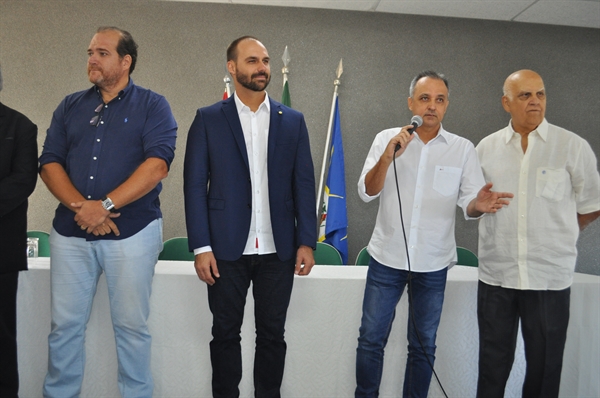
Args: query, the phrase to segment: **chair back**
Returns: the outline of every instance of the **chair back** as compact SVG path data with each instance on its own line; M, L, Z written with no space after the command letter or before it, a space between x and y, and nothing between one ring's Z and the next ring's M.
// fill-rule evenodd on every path
M27 236L33 238L38 238L38 257L50 257L49 233L42 231L33 230L31 231L27 231Z
M170 239L169 239L163 243L163 249L159 255L159 260L184 261L194 261L195 257L193 253L189 251L188 242L188 237L175 237Z
M357 256L355 263L357 265L369 265L369 264L371 257L367 250L367 248L365 245L360 251Z
M478 258L473 252L468 249L461 247L457 247L457 265L461 265L474 267L478 267Z
M343 265L342 257L336 248L329 244L322 242L317 242L317 246L314 254L315 264L320 265Z

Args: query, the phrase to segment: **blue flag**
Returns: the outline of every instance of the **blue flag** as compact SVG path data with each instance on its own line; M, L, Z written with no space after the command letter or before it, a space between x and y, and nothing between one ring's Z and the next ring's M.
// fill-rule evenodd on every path
M332 137L332 141L329 170L325 188L323 206L320 227L319 241L323 241L332 245L340 252L344 264L348 264L348 254L347 231L348 223L346 197L344 158L339 111L338 98L336 98Z

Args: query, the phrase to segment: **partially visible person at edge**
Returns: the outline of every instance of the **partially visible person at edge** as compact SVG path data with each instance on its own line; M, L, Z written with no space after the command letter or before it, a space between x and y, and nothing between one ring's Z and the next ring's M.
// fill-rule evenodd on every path
M506 189L516 193L510 208L497 215L483 217L479 226L479 252L478 317L480 342L477 396L481 398L503 397L506 384L512 367L519 325L524 339L526 372L522 393L524 397L558 397L564 349L569 318L570 292L577 256L576 244L580 230L600 216L600 180L596 158L589 144L576 134L549 123L545 120L546 90L541 76L532 70L519 70L505 80L502 106L512 116L508 126L484 138L477 147L485 178L493 180L499 189Z
M0 274L0 396L4 398L18 397L19 383L17 352L17 332L16 328L17 310L17 292L19 271L27 270L27 220L28 198L35 188L37 177L37 126L22 114L0 103ZM0 67L0 92L3 85L2 72Z
M466 219L474 219L487 212L495 213L509 202L505 199L513 196L509 193L491 191L492 183L485 183L473 144L466 139L446 131L441 124L449 103L448 81L444 76L432 71L423 71L412 80L409 91L408 107L413 114L422 117L423 123L411 135L408 130L412 125L384 130L376 136L365 162L358 184L358 194L364 202L380 198L376 223L368 248L371 259L367 275L356 361L356 397L378 397L382 374L384 351L394 318L396 306L410 277L410 306L408 324L408 354L405 372L403 397L427 397L431 379L436 347L435 342L442 309L448 267L456 263L457 257L454 235L456 205L462 207ZM398 180L408 249L406 254L400 215L393 160L397 163Z
M210 344L213 397L238 397L242 371L240 334L247 291L252 282L253 287L256 327L256 347L254 363L254 384L256 397L279 397L284 369L286 350L284 327L295 274L308 276L314 264L313 252L317 238L314 171L306 125L302 114L271 99L265 91L271 77L269 55L264 45L254 37L244 36L233 41L227 51L227 68L234 80L235 94L228 99L198 110L189 132L185 158L184 185L186 218L190 249L194 251L196 272L201 280L207 283L209 306L213 315L212 340Z
M44 397L80 397L85 363L85 332L99 276L105 272L118 360L118 387L123 397L152 397L153 383L150 363L151 341L147 323L153 274L162 245L162 217L158 196L162 188L161 180L166 177L174 155L177 126L165 97L135 85L130 77L136 65L137 45L129 32L114 27L101 27L93 37L87 51L88 55L87 72L92 88L66 96L54 113L40 160L40 175L50 191L59 201L50 236L51 257L52 327L48 338L49 350L48 370L43 387Z

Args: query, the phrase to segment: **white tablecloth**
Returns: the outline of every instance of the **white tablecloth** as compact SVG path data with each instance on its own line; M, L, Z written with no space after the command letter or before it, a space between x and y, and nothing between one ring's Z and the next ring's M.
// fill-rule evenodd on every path
M296 277L286 327L288 350L282 390L283 397L352 397L355 388L354 367L364 285L367 267L315 266L310 276ZM155 383L154 397L210 397L211 371L208 348L210 339L211 317L207 302L206 286L196 278L191 262L159 262L154 279L149 323L153 339L152 367ZM457 266L449 271L444 308L437 341L438 348L435 369L449 397L471 397L475 395L478 356L478 338L476 312L477 269ZM561 397L600 397L600 277L576 274L572 292L571 317L567 340L561 385ZM50 329L50 296L49 261L46 257L30 260L30 271L20 273L18 297L18 336L21 385L20 394L21 398L40 397L47 364L47 336ZM109 313L105 278L101 277L86 338L87 359L82 397L118 397L115 345ZM406 332L407 302L405 294L398 307L396 318L386 351L380 397L395 397L401 395L406 354ZM254 343L253 302L250 297L247 304L242 336L244 374L240 387L242 397L253 397L252 370ZM524 360L521 340L505 396L519 397L524 373ZM432 380L430 397L443 396L438 385Z

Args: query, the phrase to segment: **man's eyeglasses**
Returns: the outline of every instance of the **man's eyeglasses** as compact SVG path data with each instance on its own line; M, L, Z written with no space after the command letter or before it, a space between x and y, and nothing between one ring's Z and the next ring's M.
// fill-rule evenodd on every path
M97 127L100 124L102 116L100 113L102 111L104 104L103 102L96 107L95 111L95 115L90 121L90 125Z

